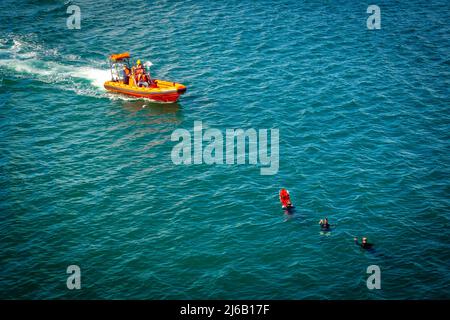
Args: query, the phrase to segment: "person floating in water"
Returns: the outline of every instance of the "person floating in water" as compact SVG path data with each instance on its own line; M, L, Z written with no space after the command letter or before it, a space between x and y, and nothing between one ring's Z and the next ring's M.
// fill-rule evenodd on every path
M284 188L280 190L279 194L279 198L282 205L282 208L285 209L293 208L292 201L291 203L289 192L285 189Z
M361 248L366 249L371 249L373 248L373 244L369 243L368 242L366 237L363 237L362 239L362 243L360 243L358 242L358 238L355 237L354 239L355 243L361 247Z
M320 226L322 230L326 231L330 230L331 225L329 224L328 219L329 218L324 218L319 221Z

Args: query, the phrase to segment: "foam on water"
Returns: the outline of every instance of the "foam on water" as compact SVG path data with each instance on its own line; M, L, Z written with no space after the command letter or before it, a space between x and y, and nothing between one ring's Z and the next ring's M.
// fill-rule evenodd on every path
M107 69L101 69L88 66L77 66L65 63L66 58L72 61L80 59L79 56L71 54L66 57L59 54L57 49L47 49L42 46L22 39L14 36L11 40L5 38L1 39L2 48L0 48L0 66L13 75L20 77L28 77L35 80L53 84L59 89L78 92L76 94L98 97L108 97L102 84L110 78L110 71ZM12 43L8 48L8 42Z
M76 78L85 79L90 81L92 85L96 87L97 88L101 89L105 88L103 86L104 82L110 79L110 72L111 71L107 70L98 69L90 67L82 67L72 70L71 75Z
M140 99L123 95L109 93L104 88L104 82L110 79L111 74L109 69L101 69L92 67L86 64L95 65L102 64L98 61L93 61L83 62L87 65L81 66L76 66L65 62L68 61L75 61L79 62L82 59L77 55L71 54L64 56L60 55L57 49L47 49L42 46L22 39L15 36L12 39L12 45L8 47L7 45L10 40L6 38L0 39L0 43L3 47L0 50L0 66L18 77L30 77L35 80L53 84L59 89L75 92L80 95L101 98L108 98L112 100L134 101ZM150 99L143 99L152 102L157 102ZM50 56L55 60L49 60ZM162 101L157 103L165 104Z

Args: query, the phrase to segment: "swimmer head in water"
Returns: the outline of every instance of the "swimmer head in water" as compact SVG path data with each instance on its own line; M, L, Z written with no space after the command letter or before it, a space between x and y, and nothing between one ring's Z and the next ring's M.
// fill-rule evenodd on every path
M358 243L358 239L355 237L354 239L356 244L360 246L361 248L366 249L371 249L373 246L373 244L369 243L368 242L366 237L363 237L362 239L362 243L360 244Z
M320 225L322 229L329 229L330 227L328 220L328 218L323 218L325 219L321 219L319 222Z

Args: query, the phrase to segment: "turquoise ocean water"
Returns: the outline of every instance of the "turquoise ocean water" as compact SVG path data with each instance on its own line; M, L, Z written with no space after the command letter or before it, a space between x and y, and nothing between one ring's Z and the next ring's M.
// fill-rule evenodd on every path
M0 299L374 299L441 299L450 297L449 250L450 106L450 5L448 1L259 1L71 1L1 1L0 17ZM174 145L169 136L178 128L192 129L195 120L210 128L280 129L280 168L276 175L261 176L258 165L173 165L170 154ZM188 91L177 104L159 104L105 93L102 84L109 77L107 54L130 50L135 57L153 61L152 75L187 85ZM381 30L366 29L366 9L371 3L381 7ZM286 215L280 208L277 191L286 186L297 208L293 215ZM80 265L82 290L66 289L67 265ZM81 30L66 28L67 8L72 3L81 8ZM381 290L367 290L367 266L378 265L381 270ZM375 252L362 252L353 242L353 236L367 236L376 246ZM336 226L332 232L321 234L317 222L326 215Z

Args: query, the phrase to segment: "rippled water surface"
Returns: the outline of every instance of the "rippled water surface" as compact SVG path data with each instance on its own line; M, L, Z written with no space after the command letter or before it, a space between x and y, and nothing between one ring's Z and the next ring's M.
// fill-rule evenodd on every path
M259 298L264 299L441 299L450 297L449 206L450 5L448 1L377 1L382 13L381 30L366 29L368 1L188 1L75 1L82 13L81 30L66 29L68 1L1 1L0 22L0 298L171 299ZM192 129L195 120L202 120L205 128L280 129L280 167L277 175L261 175L258 165L173 165L170 154L175 143L169 138L176 128ZM188 91L177 104L159 104L105 93L102 85L109 75L106 55L128 50L135 56L153 62L152 75L186 84ZM72 264L81 266L82 290L68 291L66 267ZM297 210L290 216L281 211L277 194L280 187L288 187ZM382 289L369 291L366 286L368 265L380 265ZM363 252L353 243L353 236L367 236L375 245L375 252ZM321 234L317 222L326 215L337 226L328 234Z

